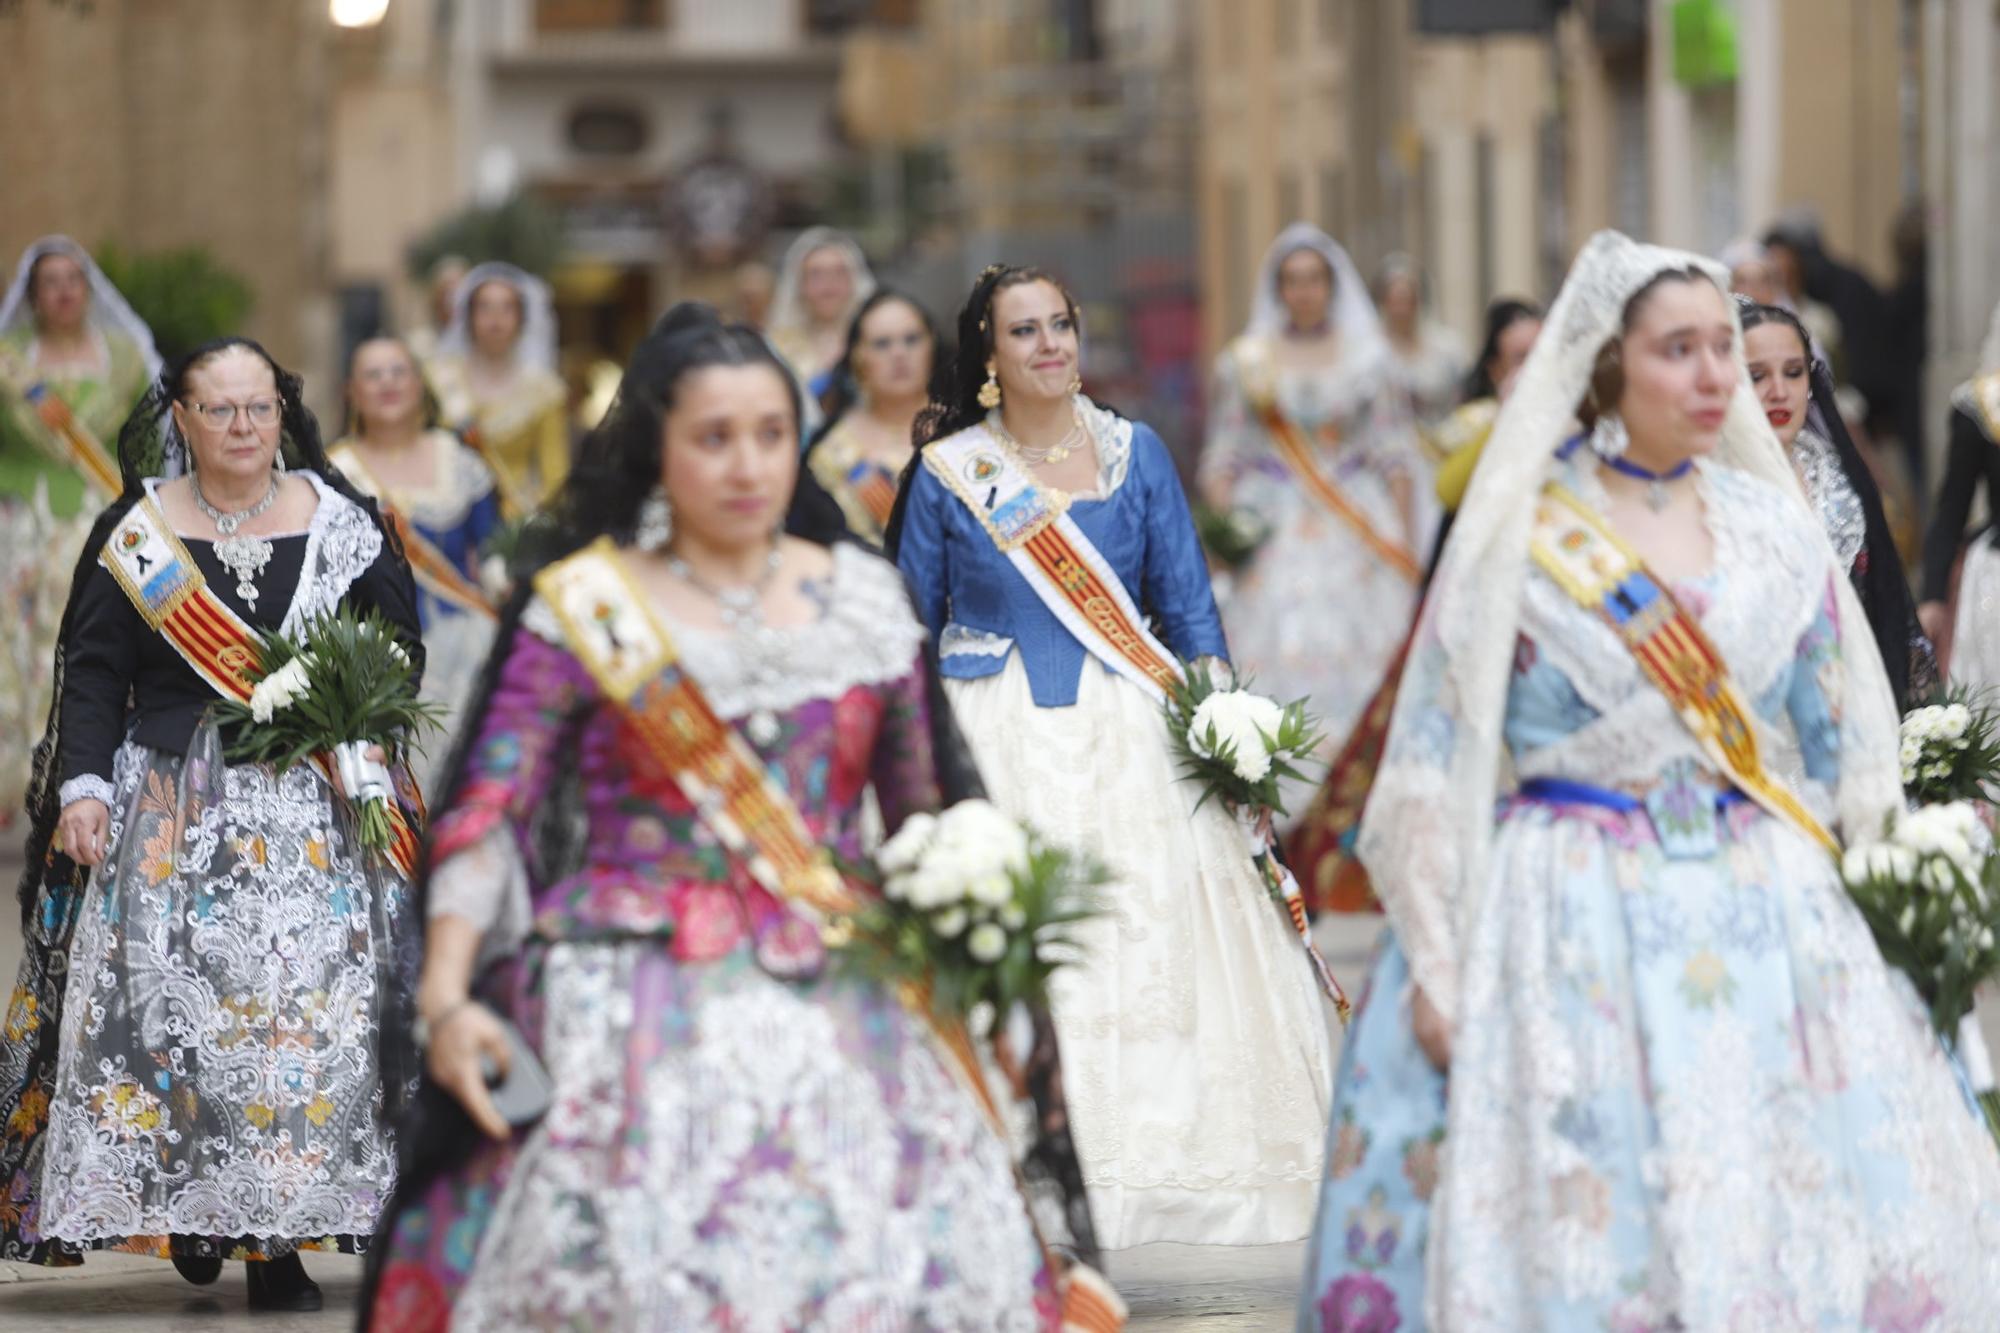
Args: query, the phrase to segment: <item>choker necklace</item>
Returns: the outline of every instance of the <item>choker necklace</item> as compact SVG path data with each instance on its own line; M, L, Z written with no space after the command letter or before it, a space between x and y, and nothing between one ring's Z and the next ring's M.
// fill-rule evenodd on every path
M280 494L279 478L274 474L265 497L243 510L222 511L209 502L202 491L198 476L191 479L191 496L198 510L212 521L221 539L214 544L215 557L238 579L236 592L250 611L255 612L259 591L255 582L272 558L273 546L269 539L252 535L235 535L242 522L259 516L271 508Z
M1665 484L1688 474L1693 469L1693 459L1686 459L1664 472L1655 472L1620 457L1605 458L1600 455L1600 461L1612 469L1624 475L1648 482L1645 498L1648 507L1656 513L1664 510L1670 499Z
M665 557L668 571L717 602L724 626L744 645L744 673L746 692L751 698L768 697L770 684L787 670L788 644L785 634L767 625L760 601L782 566L782 550L775 540L761 572L751 584L734 587L720 587L701 577L682 557L670 553ZM776 743L783 731L776 714L767 707L757 707L746 720L746 729L753 743L766 746Z
M1031 465L1063 462L1088 435L1080 412L1074 409L1071 427L1056 444L1043 448L1031 448L1021 443L1006 430L997 408L988 417L988 427L1001 443Z

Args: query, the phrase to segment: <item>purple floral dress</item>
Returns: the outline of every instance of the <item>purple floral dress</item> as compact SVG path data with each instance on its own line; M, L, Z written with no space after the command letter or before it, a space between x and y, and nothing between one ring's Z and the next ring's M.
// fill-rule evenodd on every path
M481 991L541 1055L556 1089L550 1114L506 1143L487 1143L407 1200L391 1232L371 1319L381 1329L576 1328L1041 1330L1053 1328L1054 1293L1004 1146L919 1022L885 989L817 958L817 938L729 858L621 715L605 703L544 607L531 603L511 641L462 786L433 826L432 911L467 915L483 926L491 967ZM887 826L939 803L919 627L893 568L853 547L838 547L827 612L814 623L751 641L675 628L683 660L720 716L741 729L825 845L844 858L860 853L865 789L874 788ZM579 866L547 883L535 883L532 822L565 805L564 786L575 793L585 831Z

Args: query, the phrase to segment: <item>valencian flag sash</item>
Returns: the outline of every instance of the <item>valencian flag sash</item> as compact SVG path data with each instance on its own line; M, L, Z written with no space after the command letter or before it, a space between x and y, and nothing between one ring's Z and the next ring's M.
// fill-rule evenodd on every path
M1317 502L1351 527L1367 547L1393 569L1414 584L1422 582L1423 566L1405 545L1380 532L1365 513L1323 472L1301 427L1283 414L1274 401L1265 401L1256 410L1274 444L1278 458ZM1329 448L1339 443L1332 423L1324 423L1316 432Z
M0 347L0 386L27 405L68 454L76 468L105 500L117 496L124 490L120 468L105 448L73 415L67 405L46 380L39 377L26 361L9 348Z
M885 529L890 519L897 493L896 481L892 474L878 464L868 460L856 462L848 471L845 480L871 518L875 521L878 529Z
M393 502L384 486L370 473L354 449L343 445L332 451L330 458L362 492L375 499L385 520L391 525L411 566L413 574L425 590L456 609L495 619L495 611L484 592L409 520Z
M739 731L717 715L680 659L672 639L624 570L609 539L603 539L541 570L534 585L562 627L569 649L694 806L700 821L759 884L831 934L860 904L811 833L794 802ZM899 1000L928 1023L1004 1143L1008 1133L963 1025L940 1022L920 989L899 987ZM1123 1305L1095 1273L1077 1264L1064 1284L1064 1327L1114 1333L1123 1323Z
M1095 657L1165 707L1171 689L1185 680L1177 657L1153 635L1123 582L1067 511L1068 496L1043 490L984 426L974 426L922 449L923 464L964 504L1050 612ZM1277 899L1301 940L1320 987L1344 1018L1349 1004L1310 936L1310 923L1296 878L1252 838L1251 851L1260 879Z
M963 503L1052 614L1093 656L1162 705L1183 676L1175 655L1153 635L1120 578L1067 512L1068 496L1043 490L983 426L975 426L922 449L922 461Z
M149 628L161 634L198 675L225 698L248 703L260 654L258 634L210 590L205 578L150 496L145 496L117 524L99 555L99 562L110 571ZM413 874L420 850L417 831L397 800L387 802L392 837L386 854L406 879ZM337 791L332 757L323 752L310 756L313 764Z
M1605 522L1570 490L1552 481L1539 498L1530 549L1536 564L1577 604L1599 616L1625 644L1648 681L1663 693L1708 758L1747 796L1833 853L1839 850L1835 839L1780 781L1764 770L1750 712L1723 659L1696 621Z

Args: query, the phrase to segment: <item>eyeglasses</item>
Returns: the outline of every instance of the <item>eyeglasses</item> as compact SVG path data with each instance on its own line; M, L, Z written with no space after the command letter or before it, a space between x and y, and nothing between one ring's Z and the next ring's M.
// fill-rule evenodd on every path
M395 382L405 382L414 378L414 372L408 364L399 361L370 368L359 373L356 378L364 383L374 385Z
M252 427L266 428L276 425L281 419L282 399L274 397L266 397L253 400L246 404L223 402L193 403L186 404L210 430L225 431L233 426L239 410L246 412Z

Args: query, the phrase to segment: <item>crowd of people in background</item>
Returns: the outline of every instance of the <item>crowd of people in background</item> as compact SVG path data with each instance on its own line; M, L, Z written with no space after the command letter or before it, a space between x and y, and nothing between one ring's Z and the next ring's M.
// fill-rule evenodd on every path
M28 953L0 1034L0 1258L71 1264L102 1248L160 1254L198 1285L245 1260L253 1308L318 1309L301 1250L368 1251L372 1327L1115 1328L1091 1267L1106 1248L1309 1241L1299 1329L1974 1328L2000 1302L2000 1159L1963 1094L1964 1054L1940 1044L1848 901L1828 848L1869 839L1900 800L1897 718L1945 681L2000 687L2000 541L1970 520L2000 502L2000 310L1977 373L1942 403L1925 398L1921 227L1899 230L1897 283L1885 293L1794 218L1711 259L1599 234L1545 309L1526 292L1493 300L1474 349L1433 318L1421 267L1395 254L1366 279L1333 236L1298 222L1270 242L1243 329L1220 350L1191 467L1150 426L1090 397L1084 309L1058 273L995 263L944 323L830 227L798 236L744 323L684 302L636 346L594 425L576 432L548 284L505 262L438 264L423 327L378 331L347 353L339 431L322 431L298 376L237 335L161 360L145 326L76 243L52 236L28 248L0 308L0 799L29 852L21 899ZM997 1029L980 1078L886 981L837 967L803 903L846 892L784 862L858 864L912 822L970 797L1103 862L1110 881L1046 1012ZM344 610L389 626L445 738L391 764L390 802L426 851L401 863L360 843L342 776L243 760L211 707L251 644ZM1315 912L1385 910L1390 921L1335 1065L1313 973L1221 803L1189 809L1160 706L1178 662L1212 668L1317 718L1319 769L1284 782L1276 838ZM519 1114L513 1068L544 1067L547 1095ZM1949 436L1927 505L1927 425ZM1651 633L1703 647L1658 667Z

